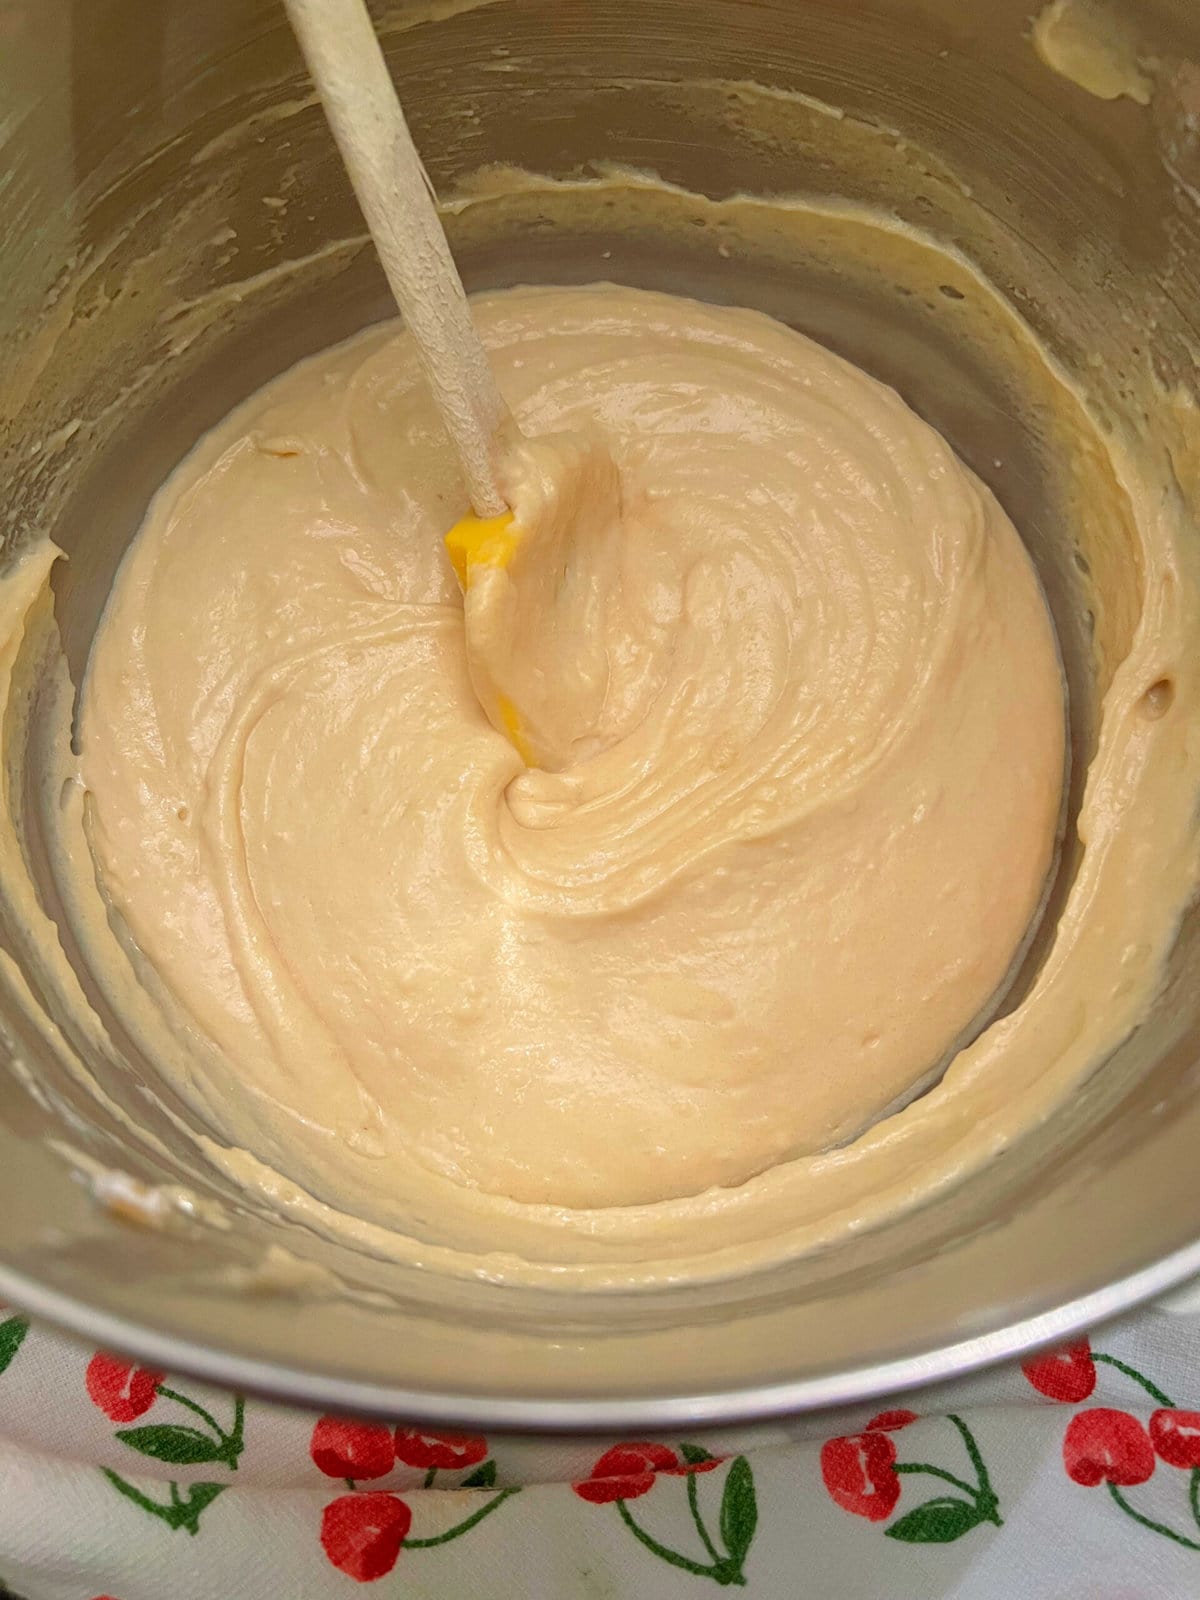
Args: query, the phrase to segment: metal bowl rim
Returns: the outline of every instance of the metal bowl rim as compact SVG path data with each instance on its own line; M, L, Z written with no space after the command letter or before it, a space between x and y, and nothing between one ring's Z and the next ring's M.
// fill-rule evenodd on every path
M804 1412L852 1405L961 1376L1090 1330L1200 1276L1200 1240L1152 1264L1057 1307L986 1333L922 1353L832 1373L740 1388L659 1396L604 1399L473 1397L433 1390L415 1390L228 1352L144 1326L125 1317L95 1308L0 1263L0 1293L9 1304L98 1346L122 1352L152 1366L308 1409L382 1416L489 1433L653 1433L689 1426L721 1427L768 1421Z

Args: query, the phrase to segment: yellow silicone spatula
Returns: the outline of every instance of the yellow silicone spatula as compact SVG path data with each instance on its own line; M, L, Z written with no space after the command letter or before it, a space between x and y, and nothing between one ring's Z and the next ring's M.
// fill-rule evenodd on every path
M595 631L583 618L591 597L588 577L574 561L576 527L583 520L592 529L618 501L616 474L603 443L569 434L548 442L523 439L498 390L434 203L431 187L411 138L364 0L284 0L399 309L414 339L425 375L460 464L474 511L446 534L446 547L463 591L467 659L473 685L485 713L527 763L558 768L568 763L576 747L576 720L587 721L604 697L604 662L586 659L597 652ZM499 482L497 466L501 448L539 466L544 491L528 523L514 516ZM563 595L575 596L575 611L563 603Z

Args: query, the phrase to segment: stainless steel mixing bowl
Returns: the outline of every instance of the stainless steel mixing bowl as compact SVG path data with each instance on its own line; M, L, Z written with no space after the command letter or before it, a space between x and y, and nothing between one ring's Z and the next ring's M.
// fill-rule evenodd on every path
M898 234L881 254L841 202L875 205L974 262L1113 425L1141 428L1198 505L1196 459L1175 436L1164 396L1197 380L1192 340L1200 326L1200 15L1193 0L1128 1L1129 96L1105 101L1047 66L1030 45L1026 0L434 0L379 8L388 53L436 185L452 198L451 231L470 283L614 278L758 304L822 338L898 386L1000 493L1040 563L1071 678L1075 806L1101 691L1137 603L1137 562L1108 524L1072 535L1071 507L1103 477L1073 404L965 270ZM715 1286L580 1298L446 1281L365 1258L240 1204L188 1148L169 1159L121 1132L59 1069L47 1040L18 1016L0 1016L0 1293L95 1340L160 1364L311 1403L491 1428L627 1428L747 1418L858 1398L961 1371L1091 1324L1200 1271L1200 918L1182 927L1165 992L1148 1020L1056 1119L938 1201L835 1253ZM276 0L0 0L0 452L5 548L46 530L71 554L55 585L59 624L76 681L111 575L154 487L204 427L246 391L302 354L387 312L383 284ZM105 1170L160 1188L169 1225L138 1229L95 1197ZM144 1063L99 1073L148 1129L169 1133ZM606 168L612 162L655 172L680 192L648 194ZM490 162L565 181L517 186L478 174ZM736 195L831 201L822 212L757 205ZM1077 851L1067 847L1049 918L1069 883ZM35 748L14 753L7 781L21 783ZM3 943L21 961L23 929L7 926Z

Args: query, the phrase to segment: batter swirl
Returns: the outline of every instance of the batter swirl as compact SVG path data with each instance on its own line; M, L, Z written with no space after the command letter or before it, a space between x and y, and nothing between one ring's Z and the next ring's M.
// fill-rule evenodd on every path
M739 1188L744 1198L768 1172L846 1144L924 1087L996 1001L1037 913L1054 856L1065 763L1063 690L1053 633L1029 556L993 496L892 390L764 316L625 289L513 290L474 302L504 396L529 437L571 431L616 463L574 505L557 504L555 444L513 445L505 471L518 521L536 537L467 593L467 615L441 536L467 508L404 334L380 329L303 364L248 401L198 447L161 492L123 566L95 645L81 702L80 759L97 881L131 944L134 970L196 1062L191 1092L218 1106L224 1136L338 1211L477 1247L507 1248L506 1219L544 1207L598 1215ZM508 677L554 758L532 768L483 712L474 683L490 666Z

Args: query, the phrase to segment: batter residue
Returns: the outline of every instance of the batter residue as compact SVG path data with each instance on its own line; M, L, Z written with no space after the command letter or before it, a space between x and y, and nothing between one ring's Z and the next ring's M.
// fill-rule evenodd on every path
M97 879L130 947L134 973L196 1056L206 1098L221 1103L229 1137L338 1209L387 1224L416 1197L457 1190L490 1243L505 1247L501 1207L647 1208L753 1182L769 1170L844 1144L923 1088L994 1004L1035 920L1054 855L1064 763L1063 690L1051 626L1027 552L994 497L894 393L794 332L753 313L605 287L499 293L474 303L503 393L529 436L579 430L597 449L563 475L553 445L514 446L505 484L527 538L473 582L465 608L441 536L466 509L405 335L375 330L292 371L244 405L194 452L160 494L119 575L82 691L79 764ZM482 710L471 677L511 685L544 765L533 768Z

